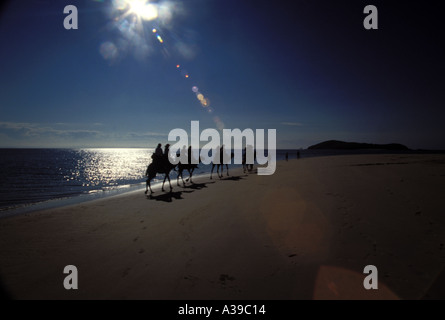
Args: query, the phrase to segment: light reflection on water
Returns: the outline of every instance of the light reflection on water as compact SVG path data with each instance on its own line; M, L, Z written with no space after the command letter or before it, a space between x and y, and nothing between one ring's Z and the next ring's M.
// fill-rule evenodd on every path
M147 165L151 162L152 148L123 148L89 149L2 149L0 156L0 211L35 203L55 199L67 198L83 194L98 194L104 191L128 189L133 186L141 186L145 181L145 172Z
M82 182L82 186L87 187L91 187L100 186L104 188L108 188L121 185L125 181L131 182L143 179L146 167L151 160L151 156L154 150L152 149L129 149L118 148L114 149L82 149L77 151L78 157L76 166L70 175L63 177L69 179L74 178L80 182Z

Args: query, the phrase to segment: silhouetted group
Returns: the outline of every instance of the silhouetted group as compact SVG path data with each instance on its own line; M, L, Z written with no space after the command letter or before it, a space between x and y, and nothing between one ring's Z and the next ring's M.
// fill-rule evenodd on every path
M157 171L165 171L166 167L170 166L171 165L169 159L169 152L170 144L166 144L163 152L162 147L163 146L159 143L156 148L155 151L152 156L153 161L152 164L154 166Z

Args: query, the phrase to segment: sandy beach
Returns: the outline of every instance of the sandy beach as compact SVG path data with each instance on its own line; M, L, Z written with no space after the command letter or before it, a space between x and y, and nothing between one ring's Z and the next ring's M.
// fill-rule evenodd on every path
M141 191L69 206L0 219L0 275L4 289L14 299L287 299L445 299L445 217L442 203L445 189L445 155L357 155L298 159L278 162L276 174L270 176L246 175L239 169L231 170L231 176L220 179L201 178L185 188L175 186L171 194L158 190L148 198ZM79 273L79 290L65 290L63 269L66 265L76 265ZM379 290L365 290L363 268L371 264L378 268Z

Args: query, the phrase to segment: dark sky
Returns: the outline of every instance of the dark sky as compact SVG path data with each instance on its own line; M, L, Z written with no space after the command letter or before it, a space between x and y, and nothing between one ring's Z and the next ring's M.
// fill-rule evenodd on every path
M195 0L151 2L157 6L159 15L156 19L132 24L134 15L122 16L125 10L117 12L114 1L72 0L9 1L0 17L0 147L75 147L84 146L143 147L166 141L168 132L176 127L189 130L190 120L200 120L201 129L210 127L227 128L277 129L277 148L301 148L329 139L378 143L402 143L412 148L445 149L445 131L442 124L445 114L444 31L439 1L406 2L388 1L329 1ZM364 8L368 3L378 7L379 30L365 30L363 26ZM76 5L79 11L79 30L65 30L63 8L69 4ZM209 105L203 106L197 98L199 92ZM198 92L191 91L196 85Z

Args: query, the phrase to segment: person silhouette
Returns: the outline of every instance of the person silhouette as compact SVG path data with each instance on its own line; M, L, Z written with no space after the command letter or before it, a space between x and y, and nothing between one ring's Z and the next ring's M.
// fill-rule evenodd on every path
M164 160L165 158L168 162L169 161L170 153L169 149L170 145L171 144L166 144L164 148Z
M224 161L225 150L223 149L225 149L225 145L223 144L220 148L220 163L221 165L225 164Z
M151 157L152 159L152 165L157 169L162 161L163 156L163 152L161 147L162 147L161 143L159 143L156 148L154 153L153 153Z
M254 149L252 145L248 145L247 147L246 145L246 166L249 172L251 172L253 169L256 155L256 151ZM248 154L253 155L253 162L247 160L250 160L248 159L247 159ZM247 163L248 162L250 163Z
M188 156L189 164L195 164L196 160L194 156L192 151L192 147L190 146L189 145L187 152Z
M156 148L155 151L154 155L160 157L162 157L163 154L162 147L161 143L159 143Z
M247 148L246 146L243 150L242 154L242 158L243 172L245 173L247 169Z

